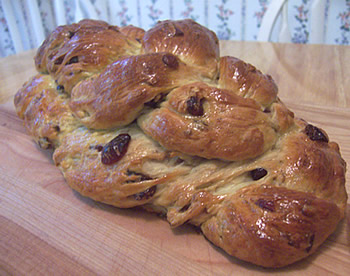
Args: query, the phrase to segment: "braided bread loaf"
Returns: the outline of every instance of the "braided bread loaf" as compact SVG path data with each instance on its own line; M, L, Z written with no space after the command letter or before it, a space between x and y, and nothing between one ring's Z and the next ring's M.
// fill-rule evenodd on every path
M84 196L122 208L141 206L148 210L164 214L172 227L188 223L198 226L209 240L233 256L266 267L282 267L310 255L335 229L337 224L344 216L346 202L345 177L346 164L340 155L338 145L329 141L327 134L320 129L296 118L277 97L277 87L271 77L260 72L253 66L233 57L220 57L217 37L214 33L191 20L161 22L147 32L132 26L119 28L100 21L84 20L76 24L58 27L44 42L36 54L35 62L38 73L19 90L14 100L18 116L24 120L27 129L41 147L54 149L53 159L64 175L68 184Z

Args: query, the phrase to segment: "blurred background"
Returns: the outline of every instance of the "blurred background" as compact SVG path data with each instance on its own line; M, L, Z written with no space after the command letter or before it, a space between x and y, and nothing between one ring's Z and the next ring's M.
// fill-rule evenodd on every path
M350 37L350 0L292 0L288 1L278 0L127 0L0 0L0 56L2 57L38 47L49 33L59 25L75 23L83 18L101 19L115 25L122 26L131 24L148 30L160 20L190 18L214 31L221 40L270 41L277 42L330 44L349 45Z

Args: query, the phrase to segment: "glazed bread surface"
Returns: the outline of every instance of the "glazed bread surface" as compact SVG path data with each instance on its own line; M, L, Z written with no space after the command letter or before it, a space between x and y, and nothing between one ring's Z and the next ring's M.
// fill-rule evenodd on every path
M44 149L52 149L54 162L62 172L70 187L87 197L122 208L141 206L147 210L163 214L173 228L188 223L198 226L207 239L233 256L264 267L281 267L295 262L313 253L336 228L339 221L344 217L347 195L345 188L346 165L335 142L331 142L324 131L296 117L277 96L278 88L271 76L264 74L253 66L235 57L220 57L218 39L213 32L191 20L163 21L148 31L132 26L119 28L100 21L84 20L75 24L59 27L49 35L37 52L34 62L39 73L24 84L17 93L14 100L17 113L36 142Z

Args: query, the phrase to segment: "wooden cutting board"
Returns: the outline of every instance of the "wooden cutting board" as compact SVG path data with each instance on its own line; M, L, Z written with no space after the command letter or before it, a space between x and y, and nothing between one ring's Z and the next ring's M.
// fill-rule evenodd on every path
M340 223L336 230L313 256L285 268L275 270L265 269L248 264L228 255L208 242L196 229L187 225L172 230L166 221L156 216L137 209L123 210L92 201L79 195L67 186L60 172L51 161L51 153L38 148L26 133L21 121L15 114L13 103L13 95L28 78L36 73L32 62L34 51L0 59L0 275L23 275L198 275L263 274L269 272L282 275L287 274L319 275L324 273L343 275L350 275L350 209L348 205L346 218ZM264 72L272 75L280 89L280 97L295 114L325 129L331 138L340 144L342 154L345 160L350 161L350 65L345 62L350 60L350 47L237 42L222 42L221 55L234 55L252 63ZM347 172L347 190L350 191L350 178Z

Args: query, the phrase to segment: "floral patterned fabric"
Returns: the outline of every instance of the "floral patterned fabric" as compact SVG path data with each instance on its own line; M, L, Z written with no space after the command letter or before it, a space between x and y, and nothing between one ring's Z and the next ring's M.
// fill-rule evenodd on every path
M271 0L167 0L62 0L66 25L74 22L76 17L75 11L77 2L84 3L88 2L100 19L115 25L123 26L131 24L146 29L153 26L160 20L190 18L211 29L218 34L219 39L228 40L245 40L249 41L256 40L263 17ZM350 41L350 0L327 0L325 7L325 21L324 25L325 43L349 45ZM311 7L313 0L289 0L288 5L288 19L293 43L309 43ZM15 9L14 15L19 28L24 51L40 45L33 37L32 19L28 14L27 0L12 0L12 4ZM40 14L40 18L35 18L42 23L45 35L49 34L57 25L57 19L55 15L55 5L53 0L36 0ZM3 6L4 1L0 1L0 56L4 57L16 53ZM277 41L273 31L272 41Z

